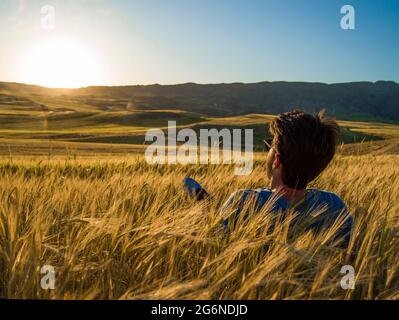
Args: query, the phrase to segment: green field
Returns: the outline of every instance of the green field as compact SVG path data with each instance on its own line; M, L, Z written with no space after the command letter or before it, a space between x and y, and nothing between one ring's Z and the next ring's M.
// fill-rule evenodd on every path
M6 155L27 154L74 154L135 153L143 151L145 133L152 128L166 128L168 121L176 121L178 128L192 128L196 130L204 128L254 129L254 149L260 151L264 148L262 141L267 135L267 124L273 116L261 114L251 114L238 116L220 117L212 117L208 115L180 110L176 108L166 109L156 109L156 106L139 109L128 99L123 99L89 96L22 94L3 92L0 96L0 154ZM376 148L395 149L399 135L399 126L394 124L371 122L340 121L342 143L346 145L363 142Z

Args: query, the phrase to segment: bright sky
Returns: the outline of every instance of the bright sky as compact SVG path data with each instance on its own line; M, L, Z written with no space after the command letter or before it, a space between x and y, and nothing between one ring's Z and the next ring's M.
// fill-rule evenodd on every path
M394 0L158 0L0 0L0 81L9 81L33 83L55 87L73 87L91 85L147 84L152 83L169 84L189 82L205 83L274 81L278 80L334 82L391 80L399 82L399 1ZM341 15L340 10L344 4L351 4L355 8L356 30L343 30L340 26ZM43 16L41 10L44 5L52 5L55 10L54 29L43 29Z

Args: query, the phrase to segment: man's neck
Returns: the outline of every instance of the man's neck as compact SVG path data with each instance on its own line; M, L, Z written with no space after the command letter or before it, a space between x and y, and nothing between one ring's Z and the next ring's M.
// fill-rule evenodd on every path
M291 204L294 204L300 201L305 197L306 193L306 189L301 190L295 189L290 188L283 184L278 184L280 185L272 185L271 188L273 192L277 192L286 200Z

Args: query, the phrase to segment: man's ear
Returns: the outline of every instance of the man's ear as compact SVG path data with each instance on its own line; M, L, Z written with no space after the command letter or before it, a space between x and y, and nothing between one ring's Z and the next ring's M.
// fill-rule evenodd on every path
M281 164L281 162L280 155L278 154L276 154L274 158L273 166L275 170L276 169L280 168Z

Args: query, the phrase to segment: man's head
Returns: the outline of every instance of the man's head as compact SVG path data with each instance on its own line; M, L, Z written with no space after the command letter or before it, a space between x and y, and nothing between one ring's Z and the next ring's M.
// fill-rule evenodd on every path
M267 169L268 175L271 180L272 187L283 184L287 187L294 189L301 190L305 189L308 183L315 179L327 166L333 158L339 138L339 127L335 120L324 117L324 110L314 115L307 114L300 110L295 110L290 112L286 112L279 115L271 122L269 130L273 138L270 150L267 159Z

